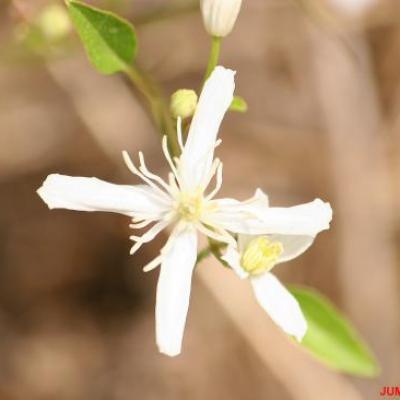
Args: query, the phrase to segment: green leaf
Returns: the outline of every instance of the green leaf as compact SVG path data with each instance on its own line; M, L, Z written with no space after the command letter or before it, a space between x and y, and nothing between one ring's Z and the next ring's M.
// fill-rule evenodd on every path
M328 299L322 296L316 292L308 289L296 287L291 287L290 291L298 301L308 323L308 330L301 344L306 348L318 359L327 365L339 371L358 376L369 377L373 377L379 374L380 370L379 366L373 354L363 340L349 321L344 318Z
M248 108L248 106L246 102L242 97L238 96L234 96L234 97L231 104L229 109L232 111L241 112L246 112Z
M81 2L71 0L67 2L69 13L74 24L86 50L88 57L91 62L100 73L109 74L125 70L133 61L136 54L137 44L136 35L133 26L127 21L110 12L101 10L97 8L87 5Z

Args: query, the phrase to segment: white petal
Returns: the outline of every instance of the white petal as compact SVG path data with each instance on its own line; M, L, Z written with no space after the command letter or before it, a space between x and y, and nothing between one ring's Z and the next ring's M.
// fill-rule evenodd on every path
M218 200L214 201L219 205L220 209L211 216L212 220L211 222L227 230L232 232L252 235L273 234L279 234L315 236L321 231L329 228L329 224L332 218L332 210L329 203L325 203L318 198L312 202L292 207L269 207L263 206L258 203L253 203L239 202L229 205L225 202L220 204Z
M156 307L156 339L160 352L170 356L176 356L181 352L181 348L187 313L188 311L191 287L191 279L197 256L197 235L195 231L187 229L176 234L176 236L172 237L167 245L165 254L163 256L157 288Z
M254 195L250 198L242 202L235 199L229 198L224 198L216 200L212 200L211 203L215 205L218 208L224 211L229 212L235 212L243 207L245 208L250 206L257 207L269 207L269 199L267 195L261 189L257 188Z
M277 263L287 262L299 256L307 250L312 244L315 238L314 236L296 235L268 235L268 238L272 241L277 241L282 243L283 248L283 252L279 258Z
M266 273L259 276L250 278L257 299L262 308L268 313L272 320L288 334L296 337L297 341L301 341L307 330L307 323L297 301L292 295L279 281L275 276L270 273Z
M234 89L234 71L217 66L205 84L199 99L195 114L192 120L188 136L181 158L181 172L186 190L193 189L200 185L204 184L209 174L212 162L218 131L224 115L232 102Z
M253 197L249 198L249 199L244 201L244 204L248 204L253 206L268 207L269 207L269 200L268 195L259 188L257 188Z
M242 268L240 260L241 258L240 254L236 249L231 246L228 246L226 251L224 255L221 257L232 269L239 277L239 278L244 279L248 277L249 276L248 272L247 272Z
M145 185L132 186L112 184L95 178L81 177L73 177L57 174L53 174L48 176L37 192L50 209L55 209L60 208L81 211L103 211L119 213L135 217L135 213L144 213L155 218L159 217L164 212L168 210L168 205L167 201L151 188Z

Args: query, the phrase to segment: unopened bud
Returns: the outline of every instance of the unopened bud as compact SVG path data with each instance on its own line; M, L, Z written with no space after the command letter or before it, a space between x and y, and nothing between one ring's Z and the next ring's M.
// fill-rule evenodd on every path
M42 31L45 36L49 39L53 40L57 40L61 39L67 35L71 30L72 26L69 18L65 8L60 5L56 4L51 4L45 8L39 16L38 21L38 25Z
M240 10L242 0L200 0L201 9L204 23L206 29L209 34L216 37L225 37L232 31Z
M180 89L175 92L171 97L170 108L172 113L175 118L180 117L183 119L191 116L194 114L197 104L198 99L197 95L193 90L185 89Z

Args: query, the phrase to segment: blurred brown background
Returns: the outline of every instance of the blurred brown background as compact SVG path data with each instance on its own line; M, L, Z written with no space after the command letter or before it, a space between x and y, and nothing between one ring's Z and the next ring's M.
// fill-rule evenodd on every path
M378 356L383 369L380 378L368 380L345 377L325 368L288 340L259 309L247 287L210 260L200 265L195 276L183 354L173 360L158 354L154 341L153 312L157 271L144 274L139 267L154 256L165 239L161 237L136 255L129 258L128 219L119 215L49 211L34 192L49 172L96 177L120 183L137 182L123 166L120 150L143 151L153 170L165 172L157 134L138 97L134 97L121 76L102 77L89 65L74 34L66 44L39 51L20 45L21 27L43 10L49 1L1 1L0 10L0 400L159 399L378 399L380 387L400 385L399 245L400 145L400 8L397 0L372 2L370 8L351 13L323 0L245 0L234 32L224 41L221 64L237 70L237 92L250 104L247 114L227 114L220 134L224 142L218 152L225 165L223 194L239 198L250 197L257 185L269 193L273 204L290 205L320 197L331 202L335 214L332 229L320 235L311 249L299 259L278 268L278 274L284 282L301 283L317 288L349 316ZM209 39L203 28L196 2L159 0L101 1L91 3L115 10L136 22L140 45L138 62L156 77L168 95L180 87L199 88L208 54Z

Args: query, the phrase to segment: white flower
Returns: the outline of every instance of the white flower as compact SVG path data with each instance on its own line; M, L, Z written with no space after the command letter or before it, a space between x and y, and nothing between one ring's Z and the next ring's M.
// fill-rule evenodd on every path
M269 205L268 198L262 191L257 190L252 206L254 210L258 206L265 222L271 224L269 234L259 235L238 234L238 246L228 246L226 253L222 257L241 279L249 278L253 288L256 298L263 309L268 313L272 320L288 334L295 336L297 340L301 341L307 331L307 323L297 302L293 296L270 271L276 264L288 261L300 255L310 247L314 240L317 233L322 227L318 221L324 221L328 224L331 219L332 212L329 206L317 200L311 203L281 210L269 208L272 211L268 219L268 210ZM294 224L290 226L289 221Z
M197 256L197 236L199 232L234 249L237 243L231 233L269 234L273 232L315 235L320 230L328 228L330 219L330 207L319 200L307 205L286 209L265 207L259 200L258 195L244 203L231 199L214 200L222 184L222 163L217 159L213 160L214 150L218 144L217 135L223 117L232 101L234 89L234 72L218 66L204 85L185 145L183 141L178 120L178 137L182 152L179 158L172 158L168 151L166 137L162 143L164 153L171 169L167 182L147 169L142 153L139 153L139 168L135 166L126 152L122 153L130 171L145 182L141 185L118 185L105 182L95 178L73 177L54 174L47 177L38 193L50 208L60 208L83 211L105 211L125 214L133 219L132 228L143 228L153 224L142 236L131 236L134 243L130 254L135 253L143 243L147 243L168 226L172 226L172 233L158 256L145 267L145 272L161 265L157 288L156 309L156 341L161 352L173 356L180 353L190 295L191 279ZM214 176L216 183L212 190L207 189Z
M206 29L209 34L216 37L225 37L232 31L240 10L242 1L240 0L200 0L200 4L204 23Z

